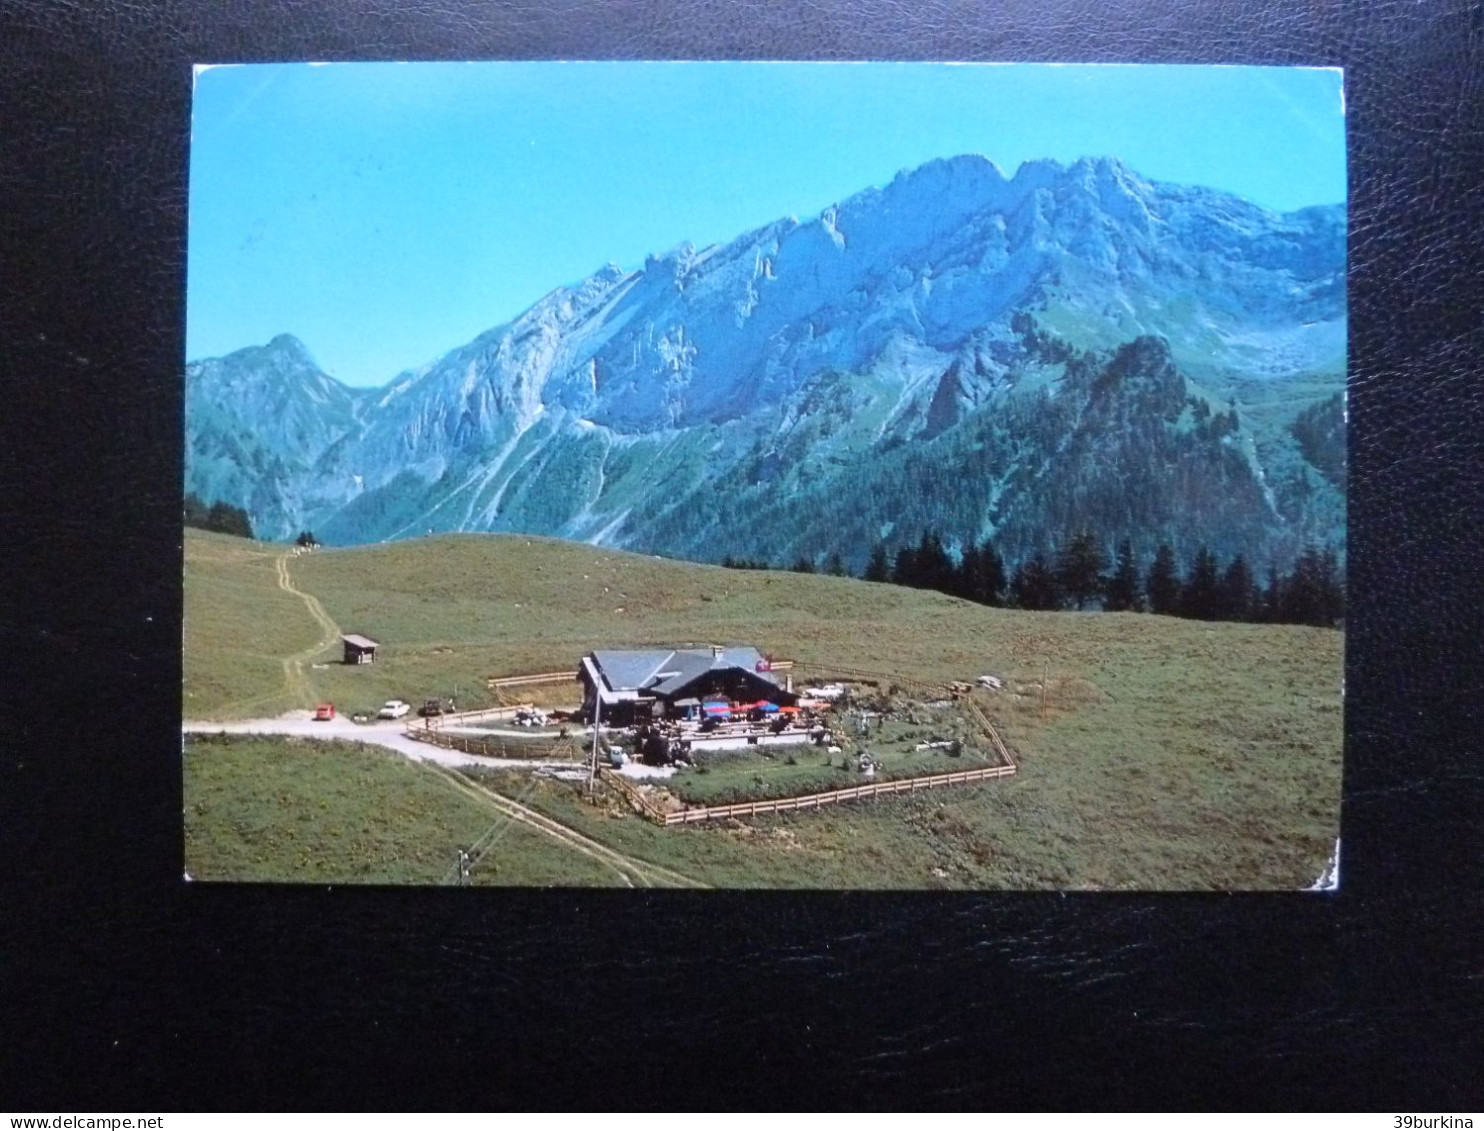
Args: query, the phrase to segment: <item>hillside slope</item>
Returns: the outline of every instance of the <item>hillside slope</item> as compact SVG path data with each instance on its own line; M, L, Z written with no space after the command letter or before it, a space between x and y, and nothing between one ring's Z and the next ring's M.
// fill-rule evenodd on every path
M507 536L454 536L319 553L291 561L294 585L317 596L337 623L382 641L382 658L372 667L329 666L308 672L316 693L348 709L457 687L464 698L490 674L569 669L592 647L699 641L746 642L824 673L835 662L923 680L969 679L986 670L1029 692L984 696L983 706L1021 757L1023 771L1012 780L941 801L943 810L982 851L953 882L971 886L1220 888L1305 886L1322 870L1339 827L1343 635L1332 630L1185 621L1137 614L1031 613L980 607L932 593L837 578L727 570L542 539ZM295 704L262 700L243 712L231 702L261 693L230 647L248 633L254 650L296 652L316 631L312 620L263 616L274 596L273 547L187 532L186 706L190 718L273 713ZM884 820L926 819L917 809L886 809Z

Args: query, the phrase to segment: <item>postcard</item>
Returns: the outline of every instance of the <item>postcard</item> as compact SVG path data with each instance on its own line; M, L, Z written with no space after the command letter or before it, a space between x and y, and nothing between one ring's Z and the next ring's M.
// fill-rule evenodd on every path
M904 63L478 62L198 66L192 116L185 379L184 831L186 876L193 881L517 886L1015 890L1331 890L1338 882L1343 721L1346 524L1346 178L1343 74L1331 68Z

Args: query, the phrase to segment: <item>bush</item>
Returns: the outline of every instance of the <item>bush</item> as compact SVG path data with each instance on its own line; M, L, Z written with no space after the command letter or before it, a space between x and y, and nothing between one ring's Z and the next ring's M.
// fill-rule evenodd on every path
M187 494L184 501L184 526L191 527L250 539L254 537L246 510L218 501L208 504L193 494Z

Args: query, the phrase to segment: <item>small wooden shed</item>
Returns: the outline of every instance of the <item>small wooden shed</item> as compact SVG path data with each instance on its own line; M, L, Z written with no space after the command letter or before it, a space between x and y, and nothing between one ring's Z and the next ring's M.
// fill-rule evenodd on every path
M375 663L376 651L379 646L377 642L366 637L356 634L346 634L341 637L344 648L344 656L343 663L348 664L354 664Z

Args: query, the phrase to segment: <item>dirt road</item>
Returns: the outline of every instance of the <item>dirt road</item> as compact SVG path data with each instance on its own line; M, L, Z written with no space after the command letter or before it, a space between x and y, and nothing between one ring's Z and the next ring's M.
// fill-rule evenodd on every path
M437 747L407 738L399 721L358 724L340 717L318 722L310 711L293 711L279 717L223 723L185 722L184 732L278 735L358 741L381 746L421 764L447 781L454 788L488 807L493 813L518 822L607 867L629 887L694 887L705 886L675 871L625 855L520 802L458 774L456 768L469 765L527 770L543 767L572 771L571 761L549 762L483 757Z
M318 721L309 705L316 701L303 666L339 640L341 630L316 597L295 587L289 572L290 550L275 559L278 588L299 598L320 629L320 638L314 645L282 658L284 690L237 704L283 702L285 698L303 706L277 716L221 722L186 720L183 725L184 734L239 734L334 739L378 745L425 767L455 789L486 806L500 821L519 823L608 868L628 887L703 887L681 873L625 855L517 801L455 772L457 767L480 766L530 771L540 768L573 771L571 760L549 761L487 757L439 747L407 737L404 722L390 719L359 724L343 716ZM491 730L470 730L475 735L507 734L522 738L531 738L530 730Z
M277 556L274 563L279 589L300 599L321 631L320 639L310 647L281 658L284 679L282 688L278 691L232 702L221 708L226 714L249 709L267 709L289 703L307 707L315 703L315 697L304 671L304 665L338 642L342 631L317 598L295 587L289 572L289 562L294 555L294 550L288 550Z
M341 630L327 613L318 599L296 588L290 577L288 566L293 551L286 551L275 562L279 589L300 598L321 630L321 638L312 646L283 659L286 693L297 703L307 706L314 702L313 693L304 675L304 664L340 640Z
M572 761L540 761L528 759L507 759L474 755L438 747L406 737L403 724L397 721L380 721L361 725L339 715L333 720L316 721L311 710L295 710L277 717L221 722L185 721L182 726L185 733L284 735L313 738L337 739L381 746L413 760L447 766L475 765L502 768L530 769L540 767L572 769Z
M615 873L630 887L703 887L707 886L671 869L644 861L617 851L516 800L448 770L435 770L463 793L488 805L491 809L525 825L604 865Z

